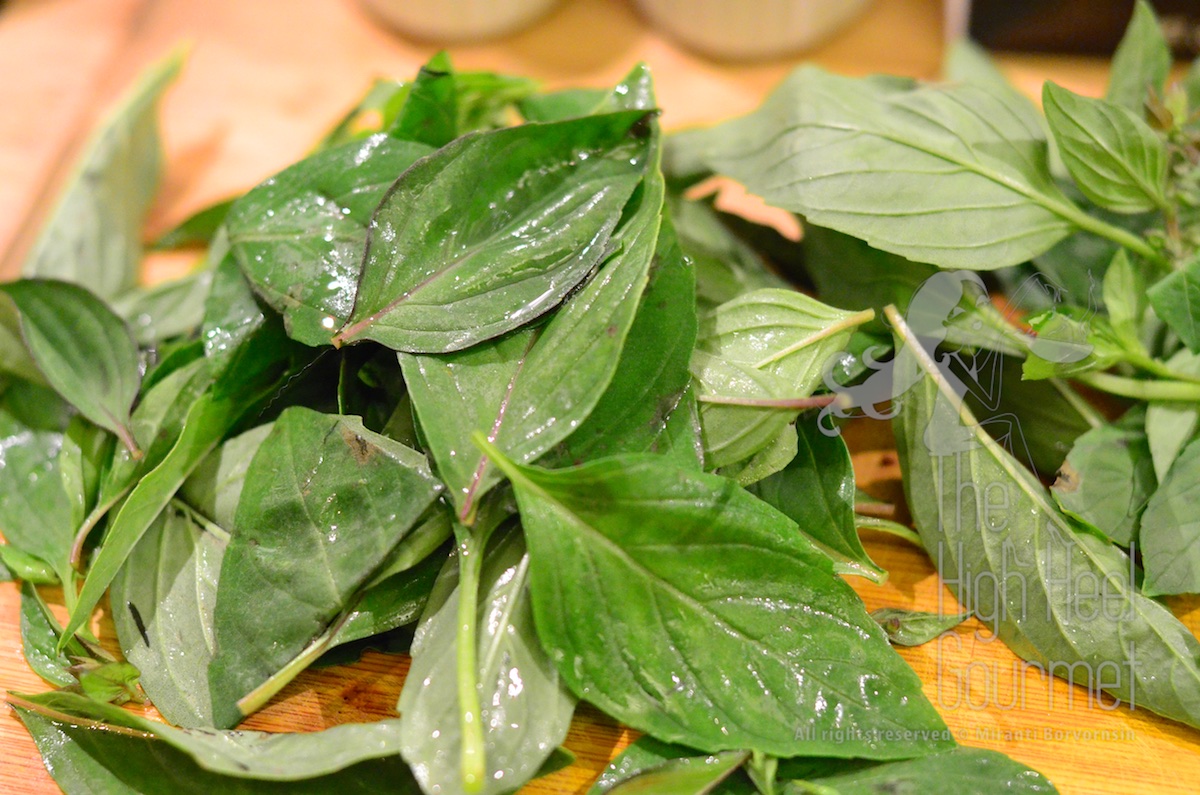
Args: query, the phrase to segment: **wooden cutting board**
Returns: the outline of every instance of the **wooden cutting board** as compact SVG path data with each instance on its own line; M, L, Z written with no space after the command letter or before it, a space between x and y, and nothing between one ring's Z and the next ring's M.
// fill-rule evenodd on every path
M10 277L50 194L45 186L61 180L91 123L141 68L186 38L194 45L189 66L162 109L169 168L163 194L150 226L161 231L207 203L234 194L298 158L375 76L409 76L436 50L433 45L409 42L375 25L352 0L11 0L0 14L0 251ZM941 49L940 3L935 0L888 0L876 3L856 25L804 57L753 65L717 63L691 55L650 30L620 0L570 0L532 29L493 43L449 48L457 66L534 76L550 87L613 84L639 59L652 66L667 129L715 121L751 110L793 66L805 59L843 73L891 72L926 77L937 74ZM1102 708L1085 691L1031 672L972 620L948 642L901 650L960 743L1003 751L1047 774L1063 793L1194 793L1200 780L1200 733L1141 711ZM405 658L371 653L354 665L302 675L246 726L271 730L316 730L340 723L392 715L406 668ZM899 606L930 610L955 606L923 552L890 537L871 535L867 549L891 575L885 586L854 582L868 607ZM583 705L566 744L579 757L574 767L526 787L526 793L581 793L634 734ZM0 716L0 792L55 793L29 737L12 714ZM879 496L899 498L899 474L886 425L854 424L849 432L859 479ZM1095 61L1026 56L1002 61L1019 86L1036 95L1042 79L1050 77L1078 91L1097 93L1103 89L1104 65ZM22 661L18 630L18 591L12 584L0 584L0 688L33 693L47 688ZM167 257L149 263L148 280L187 266L186 258ZM1193 630L1200 628L1200 610L1195 601L1173 605ZM112 644L111 622L101 615L100 634Z

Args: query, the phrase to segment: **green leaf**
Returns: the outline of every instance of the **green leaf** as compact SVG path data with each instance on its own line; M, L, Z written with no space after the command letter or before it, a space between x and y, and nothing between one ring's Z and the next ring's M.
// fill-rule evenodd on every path
M489 795L514 791L534 776L545 759L565 737L576 703L536 638L528 588L529 560L520 531L509 530L493 543L484 559L478 605L477 679L488 770L480 792ZM412 662L397 709L404 716L402 752L426 792L464 793L459 699L454 666L446 664L455 657L460 592L457 559L452 558L445 568L412 644Z
M216 652L208 674L215 721L218 726L234 725L244 715L238 702L289 662L330 625L425 512L441 488L429 473L423 455L363 428L359 420L295 407L283 411L256 453L246 473L231 540L222 565L214 615Z
M797 424L794 422L785 426L782 432L771 442L748 459L720 468L717 473L734 481L744 487L748 487L785 469L795 458L799 450L796 429Z
M189 505L220 528L233 528L236 511L244 485L247 471L255 454L272 429L272 424L263 424L228 440L205 458L183 484L178 495Z
M458 351L515 329L555 308L610 252L609 242L622 211L652 157L650 132L641 133L648 112L630 111L542 125L527 125L464 137L413 166L390 188L373 216L352 311L334 338L337 343L366 339L415 354Z
M20 316L14 303L4 294L0 292L0 373L9 374L41 386L47 386L45 378L38 368L23 339L20 326Z
M444 52L438 52L421 68L416 78L410 85L405 101L397 117L387 131L393 138L421 143L434 149L442 147L458 137L456 83L449 56Z
M616 456L573 469L552 471L515 465L477 436L514 485L528 544L535 624L543 645L572 691L622 722L665 741L681 743L709 752L750 748L781 756L821 754L889 758L927 752L952 742L939 717L922 695L918 678L892 650L851 589L834 575L831 563L788 518L723 478L677 468L652 455ZM888 741L892 729L903 732L904 742ZM842 743L829 732L848 729Z
M204 268L175 280L162 283L147 289L139 289L122 294L113 301L113 310L128 323L137 342L142 345L150 346L172 338L192 334L203 322L205 303L209 293L213 277L213 271Z
M675 759L685 758L694 755L694 750L684 747L663 742L644 734L632 743L605 768L591 788L587 791L587 795L604 795L623 782L643 772Z
M583 88L579 89L568 89L537 94L523 98L518 104L519 111L525 120L532 122L544 122L557 121L589 115L598 109L611 92L605 89Z
M1142 590L1148 596L1200 592L1200 549L1197 545L1200 528L1200 446L1192 442L1183 449L1156 490L1150 495L1141 518L1141 529L1138 537L1145 575Z
M1134 265L1124 249L1119 249L1104 274L1102 285L1102 296L1114 334L1130 348L1141 348L1141 333L1147 307L1147 296L1145 276L1142 270Z
M177 439L160 463L141 478L109 525L103 544L95 558L64 631L64 639L83 627L133 548L200 462L212 451L243 416L258 410L260 400L272 391L280 368L270 338L255 337L250 340L265 344L240 348L231 358L225 382L216 384L195 402L188 411Z
M220 260L214 273L213 280L205 306L205 312L201 332L206 359L220 361L231 357L245 340L265 325L266 318L258 303L247 279L242 273L234 256L230 254Z
M81 692L89 698L98 702L120 705L132 700L139 703L143 701L139 687L140 673L136 667L126 662L110 662L96 667L86 667L78 674L78 685Z
M1025 103L974 85L924 86L893 78L849 79L806 66L794 72L757 112L694 137L690 143L713 169L737 179L769 203L799 213L814 223L862 238L874 247L947 268L993 269L1018 264L1047 250L1079 225L1093 225L1054 185L1047 167L1047 146L1039 117Z
M1050 128L1058 144L1065 165L1081 191L1093 202L1110 210L1127 213L1143 212L1168 206L1164 193L1167 170L1167 155L1164 141L1140 117L1121 105L1076 94L1051 82L1045 82L1043 90L1043 105Z
M234 202L226 220L232 253L250 283L267 304L282 314L290 336L306 345L327 345L336 328L349 318L362 265L368 223L381 199L399 175L432 150L428 147L378 134L360 142L354 142L320 152L285 169ZM218 302L213 308L225 309Z
M1056 795L1057 791L1053 784L1038 772L996 751L962 747L910 760L875 764L856 762L819 762L813 765L813 774L800 781L789 783L782 795L805 795L811 793L822 795L876 795L880 793L921 793L925 795L989 795L1000 792L1016 795Z
M2 544L0 548L0 562L2 566L0 570L0 580L7 582L17 580L39 585L51 585L59 583L59 578L51 566L34 556L8 544Z
M693 263L696 273L696 293L702 307L711 308L753 290L764 288L786 288L789 284L768 268L761 254L734 235L721 221L720 216L710 202L686 200L672 192L668 196L668 205L678 233L680 246Z
M20 313L22 334L37 365L52 387L91 421L113 432L131 450L137 449L129 429L130 412L140 384L140 366L137 347L125 323L102 301L83 287L60 281L22 280L4 285L2 289L15 303Z
M1052 488L1053 495L1063 511L1097 528L1116 543L1126 547L1137 539L1141 514L1158 485L1145 429L1145 412L1134 408L1118 422L1099 426L1080 436L1060 469Z
M70 497L64 489L59 456L63 443L63 433L57 429L47 430L25 423L15 402L17 389L11 386L0 401L0 446L3 450L4 476L0 478L0 527L10 547L5 562L18 563L11 553L17 551L32 556L50 567L60 579L70 583L71 569L68 561L74 532ZM53 401L58 399L47 390L38 388L37 393L48 395Z
M210 727L214 724L207 672L215 651L212 615L217 593L217 583L228 537L221 527L203 523L176 506L167 507L141 538L112 582L110 597L113 618L124 657L142 671L142 687L161 715L171 723L186 727Z
M902 646L916 646L926 643L951 630L972 616L970 612L950 614L931 613L910 610L902 608L881 608L871 612L871 617L882 626L891 644Z
M691 366L698 383L707 467L714 470L746 459L774 442L801 409L812 406L804 402L821 385L825 366L848 341L854 328L874 317L870 310L855 313L835 309L802 294L782 289L759 289L722 304L701 319L700 334Z
M1148 403L1146 411L1146 434L1156 477L1160 483L1165 479L1176 458L1185 445L1191 440L1200 422L1200 409L1194 402L1153 400ZM1167 361L1167 367L1192 377L1200 377L1200 356L1182 349Z
M82 284L102 298L112 298L135 285L142 257L142 226L158 188L163 164L157 118L158 101L181 70L186 52L178 50L149 68L130 92L97 129L58 204L22 269L23 277L60 280Z
M903 405L894 423L908 503L926 549L938 563L941 577L965 608L970 609L1017 654L1051 672L1194 726L1200 725L1200 642L1165 607L1137 592L1130 561L1120 550L1087 534L1078 534L1040 483L981 428L898 313L888 313L898 336L895 382L914 385L900 399Z
M858 536L854 508L856 492L854 474L849 451L841 436L827 436L817 425L814 417L801 417L795 426L798 440L797 454L783 470L749 487L748 491L787 516L821 549L848 572L860 575L879 583L886 579L886 572L879 568L866 553Z
M1172 62L1172 57L1158 20L1150 4L1143 0L1138 0L1129 24L1112 60L1106 99L1139 114L1143 114L1150 90L1162 95Z
M432 553L423 556L409 566L369 584L347 612L335 622L336 632L331 635L326 648L365 639L417 621L425 607L444 559L443 555ZM410 540L419 531L415 530L405 540Z
M438 470L462 516L469 517L473 506L500 478L480 451L469 442L472 431L485 430L515 461L532 462L568 437L589 415L613 379L645 286L658 239L663 190L661 178L652 174L635 198L638 203L614 236L622 248L544 327L529 329L452 354L440 356L400 354L400 361L427 444Z
M727 751L710 756L682 758L670 760L621 782L606 791L615 795L706 795L741 766L750 755L744 751Z
M1150 288L1147 294L1155 314L1174 331L1191 352L1200 354L1200 256L1192 256L1179 269L1173 271Z
M197 211L173 228L160 236L152 243L155 250L169 250L210 245L222 226L229 211L237 197L214 203Z
M697 328L694 270L681 252L669 221L663 221L649 275L649 281L642 295L613 376L606 390L588 416L548 457L552 461L578 463L607 455L626 452L666 452L671 449L667 426L672 416L680 407L691 380L688 364L695 344ZM680 454L691 455L685 448Z
M101 792L163 793L181 791L251 793L419 792L398 756L399 720L359 724L345 724L314 733L268 733L253 731L182 730L140 717L121 709L71 693L53 692L35 696L11 695L9 701L38 738L29 718L40 719L42 727L49 723L72 740L63 745L72 751L67 753L39 741L39 750L67 762L66 772L100 772L97 782L122 782L131 789L111 788ZM156 778L171 784L166 789L156 785ZM96 790L67 787L68 792ZM378 790L372 780L378 780L386 787Z
M91 657L87 649L77 641L70 642L70 655L57 651L57 645L60 635L60 627L35 587L26 581L21 587L20 630L23 655L31 669L46 681L59 687L67 687L77 684L77 679L69 670L73 664L69 656Z

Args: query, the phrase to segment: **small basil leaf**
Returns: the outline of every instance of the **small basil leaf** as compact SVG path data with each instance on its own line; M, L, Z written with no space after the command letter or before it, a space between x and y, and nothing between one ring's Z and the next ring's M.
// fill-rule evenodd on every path
M930 752L952 742L939 717L921 693L919 679L892 650L851 589L834 575L832 565L788 518L724 478L677 468L652 455L615 456L568 470L551 471L514 464L477 436L514 485L529 548L535 624L543 646L572 690L617 719L665 741L685 744L709 753L750 748L781 756L828 754L890 758ZM885 728L911 729L905 742L889 742ZM849 729L846 742L833 742L834 728ZM702 658L714 663L699 668L690 662ZM584 625L577 620L582 611L593 618Z
M33 584L27 581L21 585L20 630L23 655L32 670L48 682L59 687L67 687L76 684L76 678L69 670L73 664L70 657L91 658L88 651L79 641L72 641L69 645L69 654L57 651L60 629L56 620Z
M1192 256L1178 268L1152 286L1147 294L1155 315L1170 327L1191 352L1200 354L1200 256Z
M197 211L173 228L159 236L153 243L153 248L157 250L169 250L209 245L216 236L236 198L231 198L212 204Z
M1172 62L1172 57L1158 20L1150 4L1143 0L1137 0L1131 20L1112 60L1106 99L1139 114L1143 114L1150 90L1162 94Z
M1195 543L1200 530L1197 507L1200 503L1200 446L1193 441L1183 449L1158 487L1150 496L1141 519L1139 541L1145 575L1142 591L1149 596L1200 592L1200 550Z
M1062 466L1052 488L1053 495L1063 511L1084 521L1100 530L1116 543L1127 547L1138 538L1140 517L1157 485L1152 459L1144 425L1145 410L1133 409L1117 423L1102 425L1089 431L1078 438Z
M435 149L448 144L458 136L456 82L449 57L441 51L422 66L415 80L410 84L405 101L397 117L386 131L394 138L423 144Z
M53 388L92 422L114 432L131 451L137 449L129 427L130 414L141 380L137 346L124 322L101 300L83 287L65 282L27 279L7 284L1 288L15 303L20 313L22 334L39 369Z
M1139 117L1123 106L1108 101L1081 96L1048 81L1043 88L1043 108L1065 164L1080 190L1096 204L1116 212L1135 213L1166 207L1164 191L1167 168L1167 156L1164 141Z
M928 642L959 625L970 618L972 614L968 612L947 615L909 610L902 608L881 608L871 612L871 617L877 621L884 630L893 645L906 646L917 646Z
M800 529L834 560L850 566L850 571L881 583L887 576L868 556L858 536L854 508L856 488L849 450L841 436L826 436L811 418L803 418L795 425L798 441L797 453L783 470L749 487L749 491L796 522Z

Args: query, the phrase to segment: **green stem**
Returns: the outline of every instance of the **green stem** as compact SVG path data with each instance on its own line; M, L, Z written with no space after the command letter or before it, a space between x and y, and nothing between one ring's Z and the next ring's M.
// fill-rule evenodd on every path
M1150 261L1163 265L1169 265L1168 260L1159 252L1152 247L1145 239L1126 230L1103 221L1088 214L1074 205L1070 205L1070 209L1063 213L1073 222L1082 229L1108 239Z
M855 514L855 527L875 530L891 534L910 542L920 548L924 548L919 535L909 528L897 522L885 518L860 514Z
M1170 380L1147 380L1130 378L1106 373L1086 373L1074 377L1079 381L1099 390L1118 396L1142 400L1152 400L1200 402L1200 384L1196 383Z
M478 691L477 643L478 594L487 534L466 533L459 543L459 598L457 616L456 661L457 691L460 709L462 743L461 754L461 768L463 788L467 793L477 793L483 790L487 773L486 755Z
M1168 367L1164 363L1154 359L1143 353L1137 352L1129 352L1126 356L1127 361L1137 367L1164 379L1189 383L1200 384L1200 378L1189 374L1177 372Z
M238 701L236 705L243 716L248 716L261 709L277 694L298 675L319 658L328 648L353 610L345 610L340 620L330 625L302 651L268 679Z

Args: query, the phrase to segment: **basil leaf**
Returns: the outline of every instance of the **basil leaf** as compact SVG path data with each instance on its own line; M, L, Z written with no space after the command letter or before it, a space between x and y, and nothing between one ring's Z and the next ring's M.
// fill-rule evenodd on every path
M694 271L683 255L669 221L663 220L647 283L609 385L586 419L547 457L552 461L575 463L622 452L666 452L674 450L684 457L692 456L691 450L673 448L666 428L674 412L679 408L691 380L688 366L697 331Z
M216 725L233 725L245 714L238 702L294 658L339 615L431 504L441 487L429 473L423 455L365 429L357 419L319 413L295 406L284 411L256 453L246 473L231 540L222 566L214 614L216 652L208 674Z
M529 560L520 532L512 529L492 544L484 559L478 608L479 630L477 658L480 705L488 769L480 792L489 795L514 791L534 776L548 755L565 738L576 703L536 638L528 588ZM447 564L412 644L412 662L397 709L404 716L402 752L425 792L464 793L459 699L454 667L446 664L455 654L460 593L457 560L452 558Z
M20 631L23 655L32 670L48 682L59 687L67 687L77 684L77 679L69 670L73 664L68 654L57 651L57 644L60 636L59 625L33 584L24 581L21 586ZM80 642L72 641L70 645L70 656L88 658L92 655Z
M14 303L0 291L0 373L9 374L40 386L47 386L47 382L37 366L22 337L20 325L20 316Z
M737 770L749 756L749 751L726 751L711 756L682 758L669 760L651 769L645 770L605 791L617 795L706 795Z
M158 745L158 752L133 755L122 764L106 765L118 779L131 768L135 771L147 762L165 757L183 762L181 769L191 768L196 780L218 783L213 792L258 792L258 787L285 782L292 789L269 789L265 792L335 792L339 790L315 787L323 777L350 770L370 760L384 767L370 771L358 769L359 776L400 771L387 760L397 760L399 720L340 725L320 732L302 733L270 733L251 731L184 730L146 719L114 706L99 703L79 695L60 691L34 695L11 695L10 702L24 719L30 715L57 722L73 722L79 731L72 733L78 747L87 748L86 736L105 733L124 738L132 737ZM410 777L403 773L387 781L388 786L403 788ZM368 785L347 776L341 783L351 785L350 793ZM179 787L178 773L169 771L166 780ZM150 768L164 774L157 764Z
M469 440L472 430L485 430L518 461L533 461L565 439L589 415L613 379L648 276L658 236L663 191L660 177L651 176L638 194L636 207L616 234L623 247L544 327L527 329L455 354L439 356L400 354L400 360L416 412L438 470L462 516L468 516L477 500L498 481L498 475Z
M22 269L23 277L60 280L82 284L105 300L114 297L135 285L142 256L142 227L159 185L162 168L162 157L157 118L158 101L182 68L185 53L180 49L149 68L136 85L95 132L73 176Z
M878 583L886 580L886 572L875 564L866 553L858 536L854 507L856 488L849 450L841 436L827 436L810 417L795 424L798 441L797 454L783 470L749 487L748 491L787 516L821 549L847 572L857 574Z
M889 640L893 645L906 646L916 646L929 642L945 632L949 631L970 618L972 614L968 612L948 615L916 611L900 608L881 608L871 612L871 617L877 621L884 630Z
M324 648L329 648L367 638L416 622L425 608L443 561L443 556L429 553L405 569L369 584L347 612L334 623L337 628ZM406 540L413 538L411 533Z
M1124 249L1119 249L1102 277L1102 297L1115 335L1130 348L1137 349L1142 347L1141 336L1148 300L1145 275L1140 268L1136 267ZM1196 301L1200 301L1200 285L1197 285Z
M178 493L189 505L220 528L233 528L237 508L245 482L246 475L254 456L273 428L273 424L264 424L231 438L207 456L187 479Z
M1116 543L1126 547L1137 539L1141 515L1157 486L1153 465L1144 425L1145 411L1134 408L1118 422L1097 427L1079 437L1059 472L1051 491L1063 511L1088 523L1101 531Z
M763 288L786 288L788 283L770 270L760 254L736 236L722 223L720 216L710 202L685 200L673 192L668 195L668 205L678 233L681 248L693 263L696 273L696 294L702 308L707 310L750 291Z
M983 431L897 312L888 313L898 336L894 377L899 384L914 384L903 396L901 410L893 422L909 505L927 551L939 562L941 576L963 606L974 611L1018 655L1077 682L1194 726L1200 726L1200 643L1166 608L1137 592L1129 560L1118 549L1074 529L1037 480Z
M995 751L972 748L956 748L947 751L909 760L874 764L851 761L818 763L813 775L802 781L790 782L783 791L783 795L875 795L879 793L919 792L928 795L989 795L1000 792L1028 795L1054 795L1058 792L1052 783L1038 772Z
M1196 507L1200 502L1200 446L1193 442L1184 447L1157 489L1150 495L1141 518L1141 529L1138 537L1145 575L1142 590L1148 596L1200 592L1200 551L1196 543L1200 528Z
M141 686L160 714L171 723L186 727L212 727L214 723L207 671L214 655L213 609L217 594L217 583L229 535L221 528L201 521L177 507L169 506L162 512L133 549L113 581L110 591L113 618L123 655L142 672Z
M1131 20L1111 62L1110 81L1106 95L1107 100L1122 106L1138 114L1143 114L1150 90L1162 95L1172 62L1172 57L1157 18L1150 4L1143 0L1137 0Z
M247 279L266 303L282 314L290 337L308 345L327 345L335 329L349 317L354 301L354 287L360 276L367 226L380 200L400 174L432 150L423 145L377 135L364 140L325 150L289 167L239 198L230 209L226 222L232 253Z
M1185 261L1178 270L1173 271L1149 288L1147 295L1156 316L1169 326L1192 353L1200 353L1200 256L1193 256Z
M215 269L209 294L206 301L201 333L206 358L219 362L232 357L244 341L264 326L266 318L258 303L247 279L240 270L235 256L231 253L221 259Z
M153 244L154 250L170 250L209 245L216 236L237 197L214 203L197 211L173 228L156 239Z
M557 121L589 115L598 109L610 93L607 89L575 88L537 94L522 98L518 103L518 109L525 120L531 122L544 122Z
M137 342L142 345L150 346L172 338L190 334L202 325L205 304L213 278L212 270L204 269L175 280L164 282L153 287L127 292L113 300L113 308L128 324Z
M799 293L775 289L759 289L724 303L701 319L700 333L691 367L698 384L707 468L716 469L743 461L774 442L795 417L804 402L821 383L826 363L846 344L854 328L872 318L872 311L853 313L835 309Z
M1162 482L1182 449L1193 437L1200 422L1200 408L1193 402L1152 400L1148 403L1146 411L1146 434L1157 480ZM1200 356L1182 349L1166 362L1168 368L1192 376L1200 376Z
M807 66L794 72L758 111L693 137L689 143L714 170L731 176L771 204L800 213L813 222L862 238L874 247L947 268L991 269L1017 264L1043 252L1089 219L1065 198L1048 175L1046 142L1039 117L1026 104L973 85L922 86L896 79L848 79Z
M52 387L92 422L113 432L130 451L137 449L129 428L130 412L140 384L140 366L137 347L126 325L105 303L83 287L65 282L27 279L9 283L0 287L15 303L20 313L22 334L35 362Z
M394 138L420 143L435 149L448 144L458 136L455 79L449 57L445 52L439 52L420 68L417 78L409 85L407 97L396 118L386 131Z
M1104 100L1081 96L1047 81L1043 89L1043 105L1050 128L1057 142L1065 165L1081 191L1093 202L1110 210L1127 213L1143 212L1167 206L1164 190L1167 172L1167 155L1164 141L1139 117L1123 106Z
M9 387L0 402L0 446L3 450L4 476L0 478L0 529L11 548L30 555L50 567L62 582L72 582L72 571L69 561L73 532L71 499L64 489L61 471L60 451L64 442L61 429L47 429L26 424L16 403L18 391L36 390L34 397L48 396L53 403L58 398L47 390L34 387Z
M669 761L693 756L696 751L685 747L662 742L648 735L643 735L633 742L608 764L586 795L604 795L623 782L635 777L644 771L649 770Z
M788 518L723 478L680 469L653 455L616 456L569 470L550 471L514 464L477 436L514 485L529 548L535 624L542 644L573 691L621 721L665 741L681 743L709 752L750 748L779 756L826 754L890 758L928 752L952 742L939 717L921 693L919 679L892 650L851 589L834 575L831 564ZM848 729L844 743L832 740L833 729ZM903 743L886 739L892 729L904 734ZM713 661L701 669L692 664L698 658ZM585 626L576 617L593 616Z
M650 158L650 137L639 133L647 112L630 111L542 125L530 125L465 136L415 165L390 188L373 217L352 313L334 338L338 343L369 338L395 349L419 354L456 351L516 329L552 309L609 253L609 239Z

